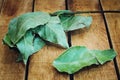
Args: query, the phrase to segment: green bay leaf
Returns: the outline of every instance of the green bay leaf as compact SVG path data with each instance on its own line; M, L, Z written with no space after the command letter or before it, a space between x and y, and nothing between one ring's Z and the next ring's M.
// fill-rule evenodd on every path
M79 29L86 27L89 27L91 25L92 21L92 17L90 16L76 16L72 17L72 18L67 21L69 22L65 22L69 25L67 26L65 26L65 31L71 31ZM64 23L63 22L63 24L64 24Z
M57 11L51 14L51 15L56 16L60 16L63 15L61 16L67 15L65 16L70 15L74 15L72 11L68 10L61 10Z
M68 74L72 74L87 66L89 66L95 64L97 65L102 64L108 61L113 59L116 55L115 51L111 49L109 50L102 50L104 51L98 50L90 50L83 46L75 46L73 47L72 47L66 50L66 51L53 61L53 65L58 71L63 72L67 72Z
M6 34L3 39L3 43L8 45L8 46L12 48L15 47L13 43L11 41L8 35L9 34Z
M57 44L63 47L64 48L68 48L69 47L68 44L65 33L63 29L61 23L60 25L60 21L58 17L57 16L55 17L51 17L50 21L45 25L44 26L40 26L36 29L37 31L37 32L41 38L54 44Z
M71 31L79 29L86 27L89 27L91 25L92 21L92 17L91 16L87 16L75 15L72 11L68 10L60 10L62 11L58 11L52 14L55 15L59 16L59 17L61 21L62 26L66 32L69 31Z
M111 60L116 56L116 52L112 49L108 49L110 50L102 50L104 51L100 50L93 50L92 52L97 59L100 64L103 64L107 61Z
M8 32L8 35L12 42L15 44L24 36L27 31L28 30L32 28L34 28L40 25L44 25L45 24L49 21L50 17L51 16L47 13L43 12L30 12L32 13L27 13L20 16L16 18L14 18L14 19L10 21Z
M20 52L20 54L17 61L23 60L24 62L24 64L26 64L29 57L30 56L41 49L45 44L45 42L38 36L34 36L36 35L32 34L32 31L28 31L24 37L16 44L18 49Z

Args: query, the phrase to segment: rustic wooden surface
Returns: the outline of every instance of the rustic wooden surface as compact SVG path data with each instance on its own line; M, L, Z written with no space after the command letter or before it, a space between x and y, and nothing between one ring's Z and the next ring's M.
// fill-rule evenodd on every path
M89 1L91 0L68 0L70 9L73 11L92 11L90 10L94 11L98 10L96 11L100 10L99 7L98 3L99 5L98 0L92 0L92 2Z
M50 46L46 46L36 54L35 54L30 58L29 69L28 80L69 80L69 78L67 74L64 74L64 75L60 73L59 73L52 67L52 63L54 59L60 55L64 50L60 48L58 48L54 46L48 45ZM63 0L54 0L54 3L49 0L36 0L35 3L35 5L34 10L36 11L40 11L53 12L57 10L65 9L65 1Z
M52 1L48 0L35 0L35 4L34 9L36 11L40 11L53 12L58 10L65 9L65 0L56 0Z
M85 14L87 15L91 15L93 18L93 23L95 23L91 25L90 29L86 30L85 29L76 31L77 32L72 32L72 42L73 46L78 45L82 45L86 46L90 49L100 49L102 50L111 48L109 46L109 44L107 39L107 35L106 32L103 18L101 14L95 13L97 14L93 13L95 14ZM89 68L86 70L84 70L79 73L75 74L75 80L79 80L81 77L81 79L92 80L116 80L117 78L114 66L114 62L109 62L111 63L106 64L103 66L101 66L93 68ZM69 6L73 5L72 8L70 6L70 10L71 9L74 11L78 11L82 8L78 6L82 6L85 7L83 6L84 0L83 3L81 4L83 5L75 5L77 4L78 4L83 1L77 0L75 0L75 2L69 4ZM92 11L95 10L99 10L99 7L93 7L91 6L96 6L96 3L98 6L98 2L97 1L99 0L94 1L92 4L94 5L89 5L90 2L88 1L88 5L84 6L87 8L84 9L83 7L84 10L89 9ZM76 8L77 6L77 10ZM86 1L88 0L85 0Z
M41 11L52 12L66 8L65 1L66 0L53 0L55 1L47 0L35 0L35 2L32 0L25 0L27 1L21 0L0 0L0 57L1 55L0 62L0 80L25 80L25 76L27 80L72 80L68 74L64 73L60 73L54 68L53 68L51 64L54 59L62 53L65 49L62 49L58 47L52 46L54 45L49 44L42 49L38 52L30 57L28 68L28 75L25 75L25 66L21 63L16 63L15 61L17 57L17 52L14 51L10 49L5 45L2 44L2 39L7 31L8 27L9 20L19 15L27 12L36 11ZM89 13L85 14L80 14L86 16L91 15L93 18L93 22L89 29L83 29L72 32L71 33L71 40L72 46L81 45L87 46L88 48L93 49L102 49L100 50L108 49L110 48L107 36L107 34L103 18L101 13ZM94 66L85 68L81 70L74 74L74 80L117 80L117 77L113 61L112 61L100 66ZM120 13L105 13L106 21L107 19L108 28L110 33L110 37L112 41L113 47L116 51L118 53L117 60L118 67L120 70ZM97 0L91 0L93 1L85 0L69 0L68 3L68 9L72 10L73 11L96 11L100 10L99 5L99 1ZM101 0L103 9L106 10L120 10L120 0Z
M108 0L101 0L103 7L104 10L120 10L120 0L112 0L114 1Z
M25 13L32 10L32 0L27 0L24 4L24 0L4 0L4 2L3 2L0 0L0 2L1 2L3 3L0 3L2 6L0 12L1 10L0 15L0 80L24 80L25 76L25 66L21 63L16 63L17 56L16 53L18 53L10 49L6 46L2 44L2 39L7 31L8 27L9 20L12 19L12 18L24 13Z
M90 29L86 30L88 29L79 30L74 32L72 32L72 42L73 46L77 45L81 45L86 46L90 49L101 49L99 50L109 49L109 46L106 34L105 27L103 20L103 17L102 19L101 14L96 13L94 14L88 14L91 15L93 18L93 23L95 23L91 25ZM79 80L81 77L81 79L92 80L117 80L116 74L115 73L114 64L112 61L108 63L103 65L104 66L99 66L93 67L95 68L90 67L87 69L83 70L79 73L75 74L75 80ZM86 15L88 15L87 13Z
M117 61L119 69L120 69L120 13L108 13L104 14L106 15L107 22L109 27L110 34L112 41L114 49L116 50L118 54L117 59Z
M3 0L0 0L0 10L1 12L2 3L3 5Z

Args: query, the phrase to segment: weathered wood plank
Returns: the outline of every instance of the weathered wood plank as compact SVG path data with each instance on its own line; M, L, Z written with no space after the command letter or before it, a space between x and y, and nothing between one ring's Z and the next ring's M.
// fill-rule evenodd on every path
M59 73L56 69L54 69L52 65L52 61L60 55L65 49L59 48L51 45L47 45L37 53L32 56L31 56L29 64L29 69L28 80L69 80L69 78L67 74L63 74ZM48 0L36 0L35 3L35 11L40 11L53 12L57 10L64 9L65 9L65 1L63 0L56 0L52 1Z
M107 21L110 34L112 41L113 47L117 52L118 53L117 57L116 57L119 69L120 69L120 13L108 13L106 14L105 14Z
M18 1L14 0L16 1L12 0L14 1L8 0L4 0L4 2L3 6L1 10L1 16L5 18L16 17L18 15L22 14L26 12L31 12L32 8L32 0L29 0L25 2L20 1L22 0L16 0Z
M17 56L17 52L14 51L10 49L5 45L2 44L2 39L7 31L9 22L12 18L17 16L18 15L22 14L26 12L31 11L32 7L32 0L27 0L25 3L24 0L4 0L4 3L1 10L0 21L0 80L24 80L25 74L24 76L25 72L25 66L21 63L16 63Z
M100 15L102 14L93 13L95 14L85 14L87 15L91 15L93 17L93 21L92 24L89 29L78 30L78 31L72 33L72 42L73 46L77 45L81 45L82 47L82 45L86 46L90 49L101 49L99 50L109 49L109 46L106 33L105 27L102 16ZM115 72L114 65L113 61L110 62L101 66L98 66L94 67L96 66L89 67L80 71L79 72L75 74L75 80L83 79L86 80L117 80L116 74Z
M104 10L120 10L120 0L101 0L102 5Z
M104 21L101 14L94 13L92 14L85 14L87 15L91 15L93 18L93 22L90 28L91 29L85 30L87 29L79 30L77 31L72 33L72 44L73 46L78 45L82 45L86 46L91 49L100 49L102 50L110 48L109 45L107 38L104 22ZM75 76L75 80L83 79L88 80L117 80L117 76L116 75L113 61L110 62L102 66L94 67L89 67L85 69L81 70L81 72L76 73ZM81 8L81 4L79 0L75 0L77 1L72 3L73 6L68 9L72 9L74 11L80 10ZM91 8L91 6L89 5L87 6L90 10L91 11L95 9L95 7ZM91 2L89 1L89 3L93 3ZM85 3L84 0L83 2ZM71 5L70 3L69 6ZM74 4L79 4L77 5ZM76 8L77 6L77 10Z
M100 10L99 8L99 4L98 6L99 3L98 0L91 0L93 1L87 0L68 0L70 9L73 11L93 11Z
M3 0L0 0L0 12L2 7L3 3Z
M65 0L59 0L61 1L57 0L52 1L46 0L36 0L35 2L35 6L34 10L36 11L40 11L53 12L58 10L65 9Z
M69 80L68 77L68 75L66 74L58 73L60 72L56 71L56 69L54 69L52 65L52 61L58 56L59 56L62 51L64 51L63 49L52 46L49 45L48 47L48 45L46 46L37 53L30 57L32 58L30 58L29 71L28 80L34 80L32 79L38 80L42 80L40 79L45 80Z

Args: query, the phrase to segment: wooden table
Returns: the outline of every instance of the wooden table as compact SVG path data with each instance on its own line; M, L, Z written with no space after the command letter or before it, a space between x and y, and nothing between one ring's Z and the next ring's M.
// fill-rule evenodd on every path
M120 0L100 0L100 3L99 0L63 0L0 0L0 80L120 80L119 76L120 62ZM5 45L2 44L2 39L7 31L8 29L8 24L10 20L11 19L19 15L23 14L27 12L41 11L52 12L59 10L64 10L62 9L67 9L71 10L75 12L78 11L82 13L82 15L91 15L93 18L93 22L89 29L88 30L84 29L69 33L71 40L69 39L72 46L78 45L82 45L86 46L91 49L98 49L102 50L111 48L115 49L118 54L117 55L116 59L103 65L99 66L94 66L85 68L76 73L72 75L69 75L65 73L60 73L55 69L53 68L51 64L54 59L62 53L65 49L61 49L50 45L45 46L44 48L37 53L31 56L29 60L29 64L27 64L27 67L25 71L25 66L21 63L16 63L17 54L18 53L10 49Z

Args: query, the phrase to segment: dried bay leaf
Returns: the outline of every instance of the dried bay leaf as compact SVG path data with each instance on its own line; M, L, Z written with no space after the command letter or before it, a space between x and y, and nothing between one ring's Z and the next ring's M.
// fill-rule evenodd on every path
M60 25L60 21L58 17L57 16L55 17L51 17L50 21L45 25L43 26L41 26L36 29L38 34L39 34L41 38L54 44L57 44L63 47L64 48L69 48L66 36L61 24Z
M53 65L58 71L63 72L67 72L68 74L72 74L87 66L89 66L95 64L97 65L102 64L113 59L116 55L115 51L111 49L105 50L101 51L103 50L90 50L83 46L73 46L75 47L71 47L61 54L58 58L53 61Z
M22 38L29 29L37 27L37 26L46 24L49 20L50 19L50 15L48 13L42 12L30 12L32 13L27 13L17 17L18 18L14 18L14 19L10 21L8 32L8 35L12 42L15 44Z
M19 51L20 51L19 55L20 54L18 58L18 61L23 60L24 64L26 64L29 57L31 55L40 50L45 44L45 42L41 39L39 39L41 38L37 36L34 40L34 37L36 36L33 35L31 31L28 31L24 37L16 44Z
M92 21L92 17L91 16L87 16L75 15L72 11L68 10L59 10L61 11L54 12L53 15L55 15L59 16L59 17L61 21L62 26L64 29L64 31L68 32L66 31L71 31L79 29L86 27L89 27L91 25Z

